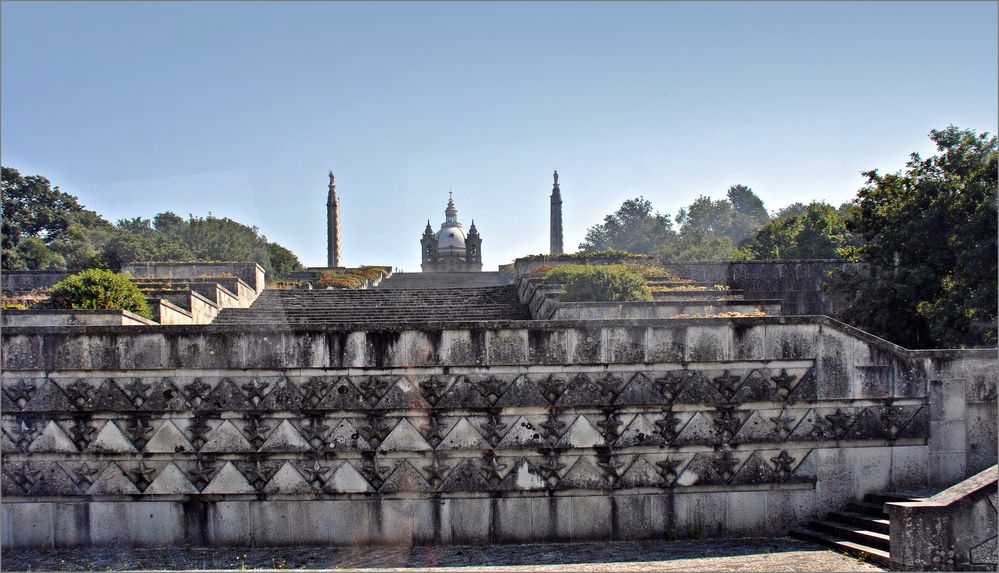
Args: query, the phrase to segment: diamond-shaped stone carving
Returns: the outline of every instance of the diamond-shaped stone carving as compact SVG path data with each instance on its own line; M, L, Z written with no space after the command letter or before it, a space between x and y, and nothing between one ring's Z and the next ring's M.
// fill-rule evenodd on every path
M93 495L136 494L141 493L126 475L125 471L117 464L111 461L97 477L86 493Z
M325 484L324 490L337 493L362 493L374 491L367 479L366 480L350 462L341 465L333 474Z
M315 490L305 479L292 463L286 461L263 488L262 491L269 494L300 494L311 493Z
M384 493L409 492L427 492L432 490L431 486L423 476L408 461L404 460L396 465L395 469L386 479L378 490Z
M445 449L488 449L489 445L466 418L461 418L450 431L446 434L437 448L438 450Z
M593 426L585 416L579 415L562 436L557 445L560 447L566 447L585 448L601 446L605 445L604 437Z
M41 383L36 394L23 406L23 410L27 412L64 412L77 410L76 408L64 391L54 382L49 379Z

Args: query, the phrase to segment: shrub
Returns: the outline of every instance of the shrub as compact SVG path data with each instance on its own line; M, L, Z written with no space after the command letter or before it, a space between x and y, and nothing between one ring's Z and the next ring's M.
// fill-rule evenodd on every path
M321 275L314 283L316 287L321 288L363 289L367 282L365 278L357 274L332 271L324 271Z
M53 286L49 293L52 304L57 308L88 309L107 309L126 310L147 318L152 318L152 314L143 293L128 277L104 269L90 269L70 276Z
M562 300L568 302L591 301L652 301L652 295L642 275L634 269L621 265L563 265L550 270L545 276L546 283L563 285Z
M628 251L616 250L604 250L606 251L588 252L564 253L559 255L539 254L530 255L519 258L522 260L546 260L575 259L579 260L596 259L616 258L620 259L624 258L645 259L649 259L648 255L632 253Z
M26 305L17 303L10 303L8 304L3 304L0 310L28 310L28 307Z

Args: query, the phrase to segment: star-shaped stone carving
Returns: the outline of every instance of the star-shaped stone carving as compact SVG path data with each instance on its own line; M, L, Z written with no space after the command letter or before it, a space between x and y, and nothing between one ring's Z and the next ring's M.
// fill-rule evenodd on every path
M212 430L206 423L204 419L196 418L192 420L192 421L188 429L192 437L191 441L197 451L207 442L207 434Z
M498 458L490 451L485 454L482 461L481 469L481 473L484 479L488 482L491 487L495 488L502 478L501 472L508 465L500 463Z
M307 425L304 425L301 429L302 434L313 448L319 448L324 444L325 436L330 429L328 425L324 423L321 418L311 417Z
M503 431L507 428L507 424L502 423L501 418L498 412L490 412L487 421L479 425L485 432L485 436L490 443L494 446L502 439Z
M725 370L722 376L718 376L713 379L718 389L727 400L732 398L738 389L741 381L741 376L729 374L728 370Z
M133 378L131 382L125 386L125 392L136 408L140 407L146 400L148 391L152 386L143 382L141 378Z
M685 380L679 376L670 373L667 376L655 379L654 384L658 392L664 396L668 401L672 401L684 386Z
M373 448L377 448L387 434L381 425L376 416L369 416L365 422L360 424L357 429L361 435Z
M71 439L78 449L83 450L89 445L92 440L92 436L96 433L96 429L83 420L75 420L73 426L69 428Z
M12 477L16 483L26 491L39 480L39 476L43 471L31 467L30 463L25 462L20 465L18 470L12 474Z
M305 397L312 406L317 405L322 399L329 385L325 380L319 377L314 377L302 385L305 392Z
M21 379L14 385L7 388L7 393L10 398L19 408L23 408L30 399L32 395L36 390L36 386Z
M550 487L554 487L560 479L558 472L566 466L559 462L559 455L553 451L549 451L545 456L543 463L539 465L538 469Z
M788 477L792 471L792 466L796 459L795 457L791 456L785 451L782 450L778 456L770 459L774 465L776 470L782 481Z
M796 418L786 415L783 411L777 416L768 418L772 423L773 421L775 431L782 440L789 435L793 428L792 425Z
M144 418L133 418L126 427L125 431L130 440L135 443L137 448L141 449L145 444L148 439L148 435L153 431L153 427Z
M660 468L660 472L664 485L671 486L675 481L677 477L677 468L682 463L682 459L674 459L669 457L654 464Z
M621 378L609 373L596 381L599 386L603 395L607 398L609 402L614 402L623 390L624 382Z
M439 412L433 410L428 421L428 427L427 438L431 446L435 447L443 440L443 434L446 429L446 424L440 416Z
M729 450L723 450L717 453L713 463L718 474L723 477L726 481L731 478L735 471L738 461Z
M369 377L362 380L359 385L363 398L370 404L374 405L379 400L386 389L387 382L377 377Z
M210 482L213 476L213 469L211 465L206 466L200 458L199 458L195 469L188 473L192 483L200 490L203 490Z
M441 464L436 455L431 458L431 464L423 468L429 473L429 482L433 490L438 489L444 480L444 476L447 470L450 469L450 466Z
M826 415L825 418L831 425L834 431L838 437L843 437L849 429L851 424L851 416L842 412L838 407L834 414Z
M78 407L82 406L85 404L90 392L89 386L81 379L80 379L67 386L66 391L73 403Z
M614 441L619 435L618 429L623 424L620 419L620 415L613 410L605 410L605 419L596 423L601 429L601 433L608 442Z
M782 398L786 398L791 392L796 377L787 373L785 369L781 369L780 374L771 378L775 385L776 390Z
M551 443L557 442L561 435L561 430L567 425L563 422L559 421L557 415L553 412L549 412L547 420L540 425L543 430L543 436Z
M243 384L242 387L253 405L257 405L264 399L266 388L271 384L268 382L262 382L255 378L248 382Z
M892 412L884 412L880 415L880 419L885 428L892 437L896 436L908 420L907 419Z
M264 424L262 418L258 416L248 418L248 422L244 430L248 439L255 448L259 448L267 439L267 435L271 428L271 426Z
M504 382L500 379L494 376L490 376L489 378L479 381L476 387L478 392L491 404L494 404L502 394L503 390Z
M720 437L723 442L729 441L738 430L742 423L740 419L735 413L734 407L730 406L719 405L716 409L717 411L716 417L713 421L714 425L718 428L718 432Z
M147 467L144 461L140 461L139 465L127 471L134 484L135 484L141 492L152 482L151 478L157 471L153 468Z
M673 411L669 410L662 410L663 418L655 421L656 428L655 432L664 438L668 442L673 440L677 434L677 429L680 421Z
M380 465L376 459L373 457L364 460L360 469L362 474L371 484L375 489L379 488L383 484L389 470L388 467Z
M616 483L620 476L619 471L624 465L613 455L608 457L607 462L598 462L597 465L601 469L608 484L613 487Z
M257 460L254 467L250 468L243 472L252 486L259 491L266 485L267 481L266 471L261 461Z
M443 395L443 391L447 384L437 376L432 376L428 379L420 382L419 385L429 403L435 405Z
M198 407L207 396L211 388L207 383L198 378L186 386L185 391L188 400L193 406Z
M27 452L30 445L38 432L36 427L33 426L30 420L22 418L18 420L17 426L12 429L13 436L15 445L22 451Z
M565 380L555 375L549 375L548 377L539 381L544 396L551 404L555 403L566 389L566 384Z
M306 475L306 481L319 489L325 481L325 476L329 471L329 466L322 465L318 456L312 458L313 466L304 468Z
M77 485L84 490L88 489L93 484L93 477L99 473L99 468L91 467L85 462L78 466L74 473Z

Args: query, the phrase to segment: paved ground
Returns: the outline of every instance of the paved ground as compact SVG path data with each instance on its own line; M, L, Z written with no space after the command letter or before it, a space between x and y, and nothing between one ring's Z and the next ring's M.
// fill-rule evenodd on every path
M741 538L743 539L597 543L497 545L491 546L421 546L401 548L255 548L231 549L181 548L159 549L124 549L10 550L3 553L0 568L5 571L74 570L142 570L159 569L182 570L283 569L311 570L336 568L341 571L470 572L542 571L547 572L582 571L593 572L708 571L773 572L820 571L882 571L877 567L820 547L788 538Z

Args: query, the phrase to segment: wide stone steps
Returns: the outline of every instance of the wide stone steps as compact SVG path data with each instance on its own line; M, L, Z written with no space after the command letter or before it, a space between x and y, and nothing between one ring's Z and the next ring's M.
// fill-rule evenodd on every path
M519 302L515 287L511 286L464 288L390 289L348 290L265 290L248 309L224 309L215 320L214 324L285 324L308 325L339 323L367 324L416 322L514 320L530 320L529 308Z
M813 542L886 567L890 566L890 524L887 514L884 510L884 503L896 501L909 501L920 499L920 494L894 493L867 494L863 501L848 503L845 509L828 513L824 519L812 520L805 526L788 532L791 537Z

